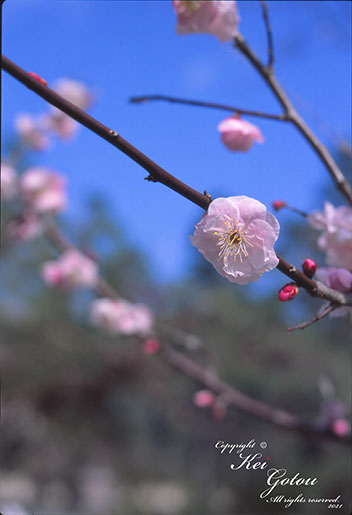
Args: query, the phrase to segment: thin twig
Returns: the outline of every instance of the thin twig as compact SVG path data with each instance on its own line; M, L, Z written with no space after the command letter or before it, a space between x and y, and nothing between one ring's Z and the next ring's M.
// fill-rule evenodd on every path
M287 118L285 114L271 114L258 111L249 110L223 104L210 102L206 102L186 99L170 96L164 95L155 94L151 95L148 95L132 97L130 99L130 103L142 103L150 101L166 101L172 103L196 106L210 108L227 111L237 114L258 117L275 120L282 121L287 121Z
M110 143L132 159L149 172L156 182L160 182L196 204L206 210L211 202L209 195L200 193L167 172L117 133L66 100L54 91L31 76L17 65L2 55L2 68L23 84L50 103ZM307 291L310 295L321 297L342 305L347 305L348 301L342 294L326 287L309 278L278 255L279 262L277 267L280 271Z
M262 9L263 16L265 24L267 36L268 46L268 63L267 67L268 71L273 72L274 57L273 44L273 40L271 26L268 13L268 8L266 3L264 0L260 0L260 2Z
M329 304L327 307L311 319L292 327L286 328L289 333L294 331L297 330L301 330L323 319L324 318L338 307L336 304Z
M234 43L238 50L243 54L259 73L267 84L282 107L287 118L301 133L314 150L326 167L332 178L338 190L343 194L350 205L352 205L352 190L350 186L339 167L328 150L314 134L301 117L293 106L291 102L271 71L263 64L247 43L240 33L235 38Z

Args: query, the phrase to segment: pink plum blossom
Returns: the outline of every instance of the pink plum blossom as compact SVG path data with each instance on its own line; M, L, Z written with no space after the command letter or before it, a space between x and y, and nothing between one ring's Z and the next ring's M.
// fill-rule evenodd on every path
M64 252L57 261L50 261L43 264L41 274L46 284L53 287L66 288L85 287L90 288L96 286L98 279L98 271L96 263L85 255L74 249L71 249Z
M258 127L244 120L237 117L230 117L225 119L217 126L221 134L221 140L228 149L232 151L247 151L252 147L254 142L263 143L264 139L262 134Z
M16 117L15 122L15 127L17 131L23 142L31 148L35 150L41 151L46 150L49 146L49 139L46 133L45 129L42 125L41 119L34 119L31 115L25 114L21 114Z
M34 210L41 213L62 211L66 206L67 198L66 200L65 183L64 178L59 174L42 167L33 167L25 171L21 180L21 194L24 201Z
M174 0L173 4L177 17L177 25L176 30L178 34L207 33L214 35L222 42L229 41L233 39L237 34L237 29L239 21L237 10L236 2L227 0L209 0L205 1L189 0Z
M85 110L92 104L93 100L93 96L86 86L82 83L77 81L65 78L61 78L55 82L53 89L61 96L68 101L75 105L81 109Z
M323 212L318 211L311 213L308 217L308 224L322 232L318 240L318 245L320 249L326 252L326 263L331 266L340 267L348 269L352 269L352 208L344 205L336 208L329 202L325 202L324 208Z
M54 111L48 115L43 119L43 124L45 125L46 129L51 131L57 136L65 140L69 140L76 134L78 127L78 123L73 119L64 113L58 110Z
M193 399L193 404L199 408L208 408L214 404L215 398L214 394L209 390L204 389L199 391L194 394Z
M1 198L8 200L12 199L16 195L17 191L18 184L18 180L16 172L14 168L4 161L1 161Z
M151 312L144 304L133 304L121 299L113 300L106 298L101 298L94 301L91 306L90 316L91 320L94 325L103 329L111 334L124 334L128 335L135 334L147 334L151 331L153 323L153 317Z
M20 241L27 241L35 238L42 234L43 228L41 221L36 214L32 213L24 213L11 219L8 223L6 229L8 234L12 239Z
M280 228L277 219L269 212L263 204L256 200L245 196L235 196L227 198L218 198L212 201L207 211L196 225L194 234L190 238L192 243L214 267L218 273L232 282L243 285L253 281L257 281L264 273L275 268L279 262L273 247L278 237Z
M345 419L340 418L335 420L334 420L332 424L332 430L336 435L340 436L344 436L348 435L351 431L351 427L349 422Z
M328 286L328 287L343 293L348 293L352 292L352 273L348 270L341 268L318 268L316 274L316 278L323 283Z

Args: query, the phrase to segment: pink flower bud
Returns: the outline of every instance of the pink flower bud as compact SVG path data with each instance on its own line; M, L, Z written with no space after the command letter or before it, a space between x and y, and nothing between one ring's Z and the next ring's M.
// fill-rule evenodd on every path
M214 35L222 42L229 41L233 39L237 34L237 29L239 21L239 17L237 11L236 2L228 0L173 0L173 4L177 17L177 25L176 30L178 34L207 33Z
M299 289L295 283L290 283L281 288L279 292L278 297L280 301L285 302L290 301L294 299L298 293Z
M253 145L254 141L261 143L265 141L258 127L246 121L236 117L230 117L225 119L217 126L221 134L221 140L228 149L232 151L248 151Z
M317 266L314 260L308 258L306 259L305 259L302 265L303 272L309 277L312 278L316 272Z
M34 210L41 213L62 211L66 206L65 180L62 176L45 168L39 167L27 169L24 173L21 180L21 194L24 201Z
M66 288L85 287L90 288L96 285L98 278L98 271L96 263L86 256L74 249L70 249L63 253L57 261L52 261L44 263L42 267L42 276L45 282L50 286L55 287Z
M275 211L279 211L287 205L286 202L279 200L277 200L272 202L272 206Z
M156 354L160 349L160 342L154 339L149 339L144 342L144 345L143 349L145 354L150 354L148 355Z
M337 419L333 421L332 426L332 430L336 435L341 436L345 436L349 434L351 430L351 427L349 422L345 419Z
M35 73L33 72L28 72L28 76L29 75L37 80L43 84L43 85L48 86L48 84L45 80Z
M193 404L199 408L207 408L211 406L212 406L213 402L214 402L215 398L214 394L210 391L205 389L206 390L201 390L195 393L193 397Z

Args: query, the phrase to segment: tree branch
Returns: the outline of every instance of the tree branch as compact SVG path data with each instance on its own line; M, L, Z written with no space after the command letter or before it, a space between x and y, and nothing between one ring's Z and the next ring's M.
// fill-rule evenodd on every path
M328 306L315 316L311 319L307 321L294 326L287 329L288 332L292 332L299 329L300 330L304 329L309 326L323 319L324 318L333 311L339 307L335 304L329 304Z
M227 105L218 103L198 101L180 98L164 95L155 94L153 95L148 95L132 97L130 99L130 103L141 103L151 101L166 101L172 103L196 106L210 108L227 111L237 114L258 117L275 120L282 121L287 121L287 118L285 114L280 115L274 114L270 114L259 111L248 110Z
M263 16L265 24L267 36L268 46L268 63L267 68L270 73L274 72L273 71L274 58L273 45L273 40L271 27L269 18L267 5L265 1L264 0L260 0L260 2L262 9Z
M54 91L31 76L17 65L2 55L2 68L23 84L50 103L110 143L132 159L149 172L156 182L160 182L196 204L206 210L211 202L211 197L207 194L202 194L179 180L175 177L167 172L117 133L66 100ZM336 291L328 288L321 284L311 279L291 265L278 255L279 263L277 267L280 271L307 291L310 295L325 298L340 305L348 305L348 301L343 295Z
M301 133L319 157L326 167L332 178L337 188L345 197L350 205L352 205L352 190L346 179L335 161L326 147L320 141L311 130L304 121L293 106L291 102L273 74L271 70L265 67L247 43L240 33L235 38L234 42L239 51L243 54L258 72L267 84L282 107L287 118Z

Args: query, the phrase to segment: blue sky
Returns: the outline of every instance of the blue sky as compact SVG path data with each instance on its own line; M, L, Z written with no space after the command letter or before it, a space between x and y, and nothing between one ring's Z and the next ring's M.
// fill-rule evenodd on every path
M68 77L85 82L95 93L96 101L90 113L123 136L171 173L198 190L206 190L215 195L249 195L269 205L273 199L281 198L306 210L321 207L320 190L329 181L328 174L312 151L292 126L278 122L250 118L263 132L266 142L245 153L232 153L222 146L216 127L227 114L219 111L158 103L135 105L128 104L129 96L156 93L230 104L239 107L279 113L279 107L269 90L242 56L228 44L222 44L210 35L176 36L175 17L170 1L7 0L3 5L3 53L27 70L36 72L52 84L58 77ZM202 215L201 209L161 185L143 181L146 173L125 156L83 127L71 144L58 143L46 153L33 156L37 163L67 174L70 205L67 218L84 219L86 202L93 192L103 194L123 225L130 241L144 252L155 275L165 281L184 276L195 251L188 240L192 224ZM304 117L326 144L331 145L331 137L350 139L350 2L268 1L274 37L277 76ZM13 131L13 118L19 112L38 113L46 109L45 102L4 73L2 85L2 125L4 138ZM240 1L241 31L261 57L266 58L266 37L258 1ZM283 223L290 214L279 217Z

